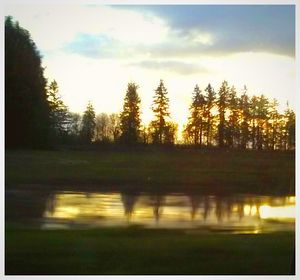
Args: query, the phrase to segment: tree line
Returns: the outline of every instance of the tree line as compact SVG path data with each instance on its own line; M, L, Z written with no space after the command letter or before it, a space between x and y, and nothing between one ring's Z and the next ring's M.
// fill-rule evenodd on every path
M269 150L281 149L284 150L295 148L295 115L294 111L287 107L283 114L278 112L278 103L276 99L270 100L263 95L250 97L247 93L246 85L239 97L234 86L229 86L227 81L223 81L220 89L216 92L209 83L205 89L203 94L197 84L193 93L189 119L184 129L184 141L195 145L204 146L211 146L216 145L220 147L239 148L243 149L250 148L260 150L264 149Z
M284 113L278 113L278 102L274 99L270 101L264 95L248 97L246 86L239 97L234 86L230 87L225 80L217 93L209 83L203 94L198 85L195 86L189 111L189 116L182 133L182 140L184 144L202 147L221 147L247 149L286 150L295 148L295 113L288 106ZM103 113L96 115L91 103L89 103L82 117L78 114L69 113L69 118L62 119L56 118L56 122L60 123L57 127L64 127L63 135L73 135L87 143L96 142L103 143L148 144L173 145L176 141L178 125L170 119L168 92L162 79L154 93L152 108L154 119L146 126L141 124L140 109L141 100L138 94L138 86L134 83L129 83L127 87L122 112L110 114ZM61 107L65 111L68 117L66 106L59 106L63 102L58 98L57 103L57 116L65 116L59 111ZM56 84L55 80L52 84Z
M70 112L59 94L59 87L55 80L49 83L44 77L40 54L31 38L29 33L10 17L6 17L5 22L5 140L7 148L21 148L28 147L33 148L48 147L52 145L65 144L116 143L130 145L146 144L163 145L172 145L177 143L178 125L171 119L170 114L168 91L162 79L155 90L151 108L154 116L153 120L147 125L142 125L141 118L141 100L138 93L138 85L132 82L127 85L122 112L109 114L104 113L96 114L92 104L88 103L86 109L82 115ZM202 91L197 84L192 94L192 100L189 110L189 116L182 132L182 142L187 145L193 145L199 147L219 147L262 150L295 149L295 113L288 106L284 113L279 113L277 100L268 100L264 95L249 97L246 86L239 95L234 86L229 86L225 80L217 92L210 84Z

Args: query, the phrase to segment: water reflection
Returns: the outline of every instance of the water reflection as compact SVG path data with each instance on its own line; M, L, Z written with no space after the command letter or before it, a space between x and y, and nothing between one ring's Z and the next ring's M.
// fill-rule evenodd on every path
M46 208L43 214L44 220L43 228L55 227L56 224L73 225L75 224L83 226L108 226L136 224L148 227L179 228L194 228L214 230L230 230L238 232L248 232L257 233L272 230L294 230L295 210L295 197L242 196L229 196L225 197L217 196L211 196L177 194L151 194L125 193L72 193L60 192L49 196L46 204Z
M151 205L153 208L153 214L156 222L158 222L161 216L163 211L163 207L161 206L165 203L165 199L164 196L160 195L156 195L151 197Z
M121 194L121 198L123 205L124 209L124 213L129 221L134 211L134 206L138 198L138 195L136 194L129 194L123 193Z

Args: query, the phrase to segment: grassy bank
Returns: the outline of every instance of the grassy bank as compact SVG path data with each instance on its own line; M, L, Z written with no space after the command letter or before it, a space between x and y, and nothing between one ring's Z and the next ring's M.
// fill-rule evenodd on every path
M294 247L294 233L283 233L256 235L202 234L187 234L182 231L132 229L116 229L60 231L20 230L7 230L6 237L6 249L5 260L6 274L291 274L291 266Z
M63 184L71 186L80 185L89 185L128 186L138 188L150 189L157 188L161 190L184 190L189 189L198 190L205 189L218 192L226 192L230 191L260 193L294 193L294 179L295 157L293 152L237 151L213 150L209 151L201 150L170 150L166 151L152 150L142 151L6 151L5 164L6 185L31 184Z

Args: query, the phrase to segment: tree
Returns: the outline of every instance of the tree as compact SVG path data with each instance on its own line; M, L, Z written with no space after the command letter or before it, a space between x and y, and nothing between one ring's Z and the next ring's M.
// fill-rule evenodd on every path
M101 113L96 116L95 137L95 141L106 142L112 142L117 141L120 135L120 119L118 115L119 114L114 113L110 114L105 113Z
M215 105L216 94L214 90L210 84L209 83L206 89L205 88L206 96L205 94L206 108L206 114L205 112L206 120L206 132L207 146L210 146L212 142L212 139L214 127L214 117L212 113L212 111Z
M112 139L114 142L117 141L120 136L120 118L118 114L114 113L113 113L109 115L109 125L110 123L109 130L111 136L112 134Z
M260 150L267 146L266 139L266 131L268 119L268 112L269 102L267 98L263 95L262 95L258 97L254 95L251 99L250 106L251 126L251 134L252 148Z
M257 149L262 150L266 143L266 126L268 118L268 113L269 101L264 95L260 95L262 96L258 97L257 108L257 131L256 133L257 139L256 143Z
M279 145L278 146L280 131L280 120L281 116L277 110L278 105L279 105L277 100L273 99L269 104L268 113L267 132L267 137L268 149L275 150Z
M110 120L108 114L104 113L103 113L96 115L95 126L95 140L98 141L107 142L111 140L109 128L109 122Z
M218 143L219 147L224 147L225 143L225 135L226 125L225 114L227 106L229 90L229 87L227 81L223 81L223 82L219 91L218 96L217 104L219 115L218 134Z
M78 113L69 112L68 115L67 129L68 138L71 143L76 143L80 142L81 125L82 121L80 114Z
M246 149L250 138L249 121L250 123L250 107L249 98L247 94L247 89L245 85L244 87L243 92L240 98L239 105L239 109L241 113L240 135L240 146L242 149Z
M134 83L129 83L126 94L124 100L123 110L120 116L120 122L121 134L120 139L122 143L129 144L133 144L137 143L140 139L140 127L141 123L140 116L140 105L141 101L139 97L137 92L138 86Z
M176 144L177 138L178 124L174 122L168 121L165 128L165 136L164 143L166 144L173 145L175 142Z
M46 93L46 82L41 64L41 57L37 48L28 31L19 26L18 22L14 22L11 16L5 17L5 143L7 148L31 148L46 147L48 144L48 138L50 125L49 114L49 106Z
M155 91L154 99L152 107L152 110L154 114L155 118L150 124L152 132L152 140L154 144L163 144L166 142L167 124L167 119L170 115L169 110L169 100L167 96L167 90L162 79L160 81L159 85Z
M194 89L192 103L190 107L190 115L188 123L186 128L187 132L187 133L193 140L194 145L202 145L203 132L204 128L204 120L205 106L206 104L205 99L198 86L197 84Z
M257 127L258 109L258 97L256 96L252 96L251 100L249 105L250 109L251 127L251 145L252 149L255 149L257 145L256 146L257 140Z
M232 86L229 92L228 101L228 112L229 110L228 125L226 131L226 143L227 141L229 147L235 147L238 145L239 139L239 116L238 99L235 88L236 87Z
M147 127L144 123L141 127L141 135L142 143L145 144L149 144L150 140L150 129L148 125Z
M50 84L47 89L48 100L50 109L50 115L51 133L53 137L52 141L57 141L55 140L61 141L63 137L67 136L67 126L69 119L69 114L67 106L64 103L58 93L59 89L56 81L55 80L50 83Z
M88 102L87 108L86 109L83 115L82 119L81 134L81 138L84 143L91 143L94 137L95 129L95 124L96 126L95 119L95 112L91 102Z
M284 115L286 123L285 128L287 141L286 139L287 146L286 144L287 149L295 149L295 114L293 110L292 110L288 107L285 111Z

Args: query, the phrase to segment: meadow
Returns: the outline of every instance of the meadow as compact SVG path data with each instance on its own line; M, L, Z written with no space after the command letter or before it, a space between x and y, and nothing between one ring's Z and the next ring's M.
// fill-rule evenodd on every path
M26 185L28 186L39 185L52 188L63 185L69 188L85 188L94 187L123 188L150 191L185 191L190 190L202 192L221 193L235 192L242 193L269 194L294 194L295 176L295 155L293 151L288 152L276 151L262 151L214 150L176 149L162 150L148 148L150 149L114 150L104 150L98 149L86 151L63 150L57 151L5 151L5 179L6 187Z
M62 275L71 274L130 275L229 275L249 274L274 275L293 274L295 233L290 231L258 234L234 234L227 232L200 232L196 230L172 229L148 229L134 226L91 229L54 230L41 230L34 224L22 222L20 211L30 211L22 200L14 204L6 202L6 217L19 217L19 220L6 219L5 244L5 273L9 275L19 274ZM294 152L283 152L222 150L171 149L163 150L151 148L144 149L112 149L39 151L19 150L5 152L5 185L6 193L11 191L34 192L43 198L42 193L59 190L70 191L131 191L169 193L173 192L227 195L232 193L276 195L294 195L295 157ZM36 209L44 208L43 201Z
M84 274L121 275L129 274L146 275L201 275L226 275L252 274L265 275L275 275L292 274L294 242L294 233L252 234L233 235L229 234L190 234L181 230L150 230L135 228L111 228L96 230L74 230L70 231L58 230L43 231L28 229L21 229L17 230L7 229L6 234L6 252L5 256L6 264L6 274L21 274L25 275L32 274L46 275L75 274L80 275Z

